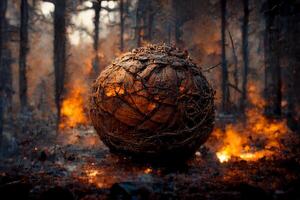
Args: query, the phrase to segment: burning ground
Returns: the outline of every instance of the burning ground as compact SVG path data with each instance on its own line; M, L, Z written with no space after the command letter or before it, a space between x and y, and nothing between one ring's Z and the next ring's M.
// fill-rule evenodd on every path
M37 121L31 123L29 128L39 131L29 137L24 135L24 140L20 140L17 154L1 161L0 194L23 199L57 198L64 197L68 199L102 199L122 197L126 198L171 199L227 199L251 199L255 198L274 199L294 199L299 197L300 177L299 172L300 168L299 151L298 145L300 145L299 137L287 129L284 121L266 119L261 113L258 105L247 111L246 122L232 122L225 126L220 116L219 122L208 142L197 151L194 157L186 163L177 163L166 165L136 162L129 158L120 157L109 153L108 148L103 145L96 134L93 128L87 125L86 116L77 116L78 122L68 118L68 112L62 112L65 124L61 124L61 130L59 134L55 133L49 124L49 130L45 130ZM73 103L65 100L66 110L71 109L70 117L77 110L82 108L80 95L75 92L77 102ZM253 95L253 101L263 103ZM254 86L250 90L255 90Z
M294 199L299 198L300 184L299 136L287 128L286 121L281 119L269 119L264 116L263 109L266 103L261 97L261 88L258 87L258 83L248 83L248 93L249 105L244 116L239 118L232 115L217 115L217 122L214 130L208 141L195 153L194 157L185 163L175 163L167 165L145 161L142 163L128 158L120 157L110 153L107 147L103 145L95 131L90 125L86 110L89 82L88 78L92 68L88 61L92 58L88 56L78 65L87 66L81 70L74 65L77 71L70 75L70 81L66 86L68 90L62 101L60 131L56 134L55 127L55 117L49 118L26 116L22 119L18 119L15 123L25 122L22 124L16 124L11 130L6 127L5 138L7 158L0 160L0 196L7 196L11 199L53 199L57 198L74 199L103 199L123 197L129 199L133 198L148 199L252 199ZM109 94L114 95L120 92L120 88L112 88ZM14 137L9 136L13 133Z
M226 22L221 24L221 1L178 1L172 6L169 1L152 0L150 4L143 5L142 1L124 1L127 5L123 7L120 1L73 1L60 16L67 15L69 23L65 24L67 45L65 63L66 67L65 80L61 80L65 90L61 98L61 115L56 117L55 94L55 78L53 57L57 52L53 45L55 31L59 32L55 23L53 11L60 5L42 1L33 1L30 11L29 38L28 45L27 70L22 70L28 81L28 112L20 112L19 87L18 77L22 74L17 65L19 58L19 39L14 35L19 35L20 7L20 1L8 1L8 12L2 19L11 26L6 27L5 45L1 49L7 51L2 58L13 57L8 59L5 69L11 65L11 72L7 72L7 83L8 107L5 114L3 149L0 162L0 198L18 199L202 199L300 199L300 148L299 133L290 131L286 124L289 101L295 96L294 118L299 119L298 91L297 44L297 25L292 23L299 16L287 12L295 10L299 6L285 5L285 1L264 11L264 1L228 1L227 13L222 12ZM206 77L216 90L217 122L211 137L187 163L176 163L165 165L158 162L154 164L147 161L141 162L111 154L90 125L86 107L89 90L94 76L112 61L120 53L145 43L174 43L188 50L193 59L205 72ZM218 65L222 53L228 66L228 82L232 107L231 113L238 113L240 100L245 60L249 61L248 87L243 88L247 93L247 106L244 115L221 115L222 88L221 77L225 74ZM271 103L261 99L262 91L271 87L264 80L277 75L283 77L279 91L283 97L279 104L282 109L282 118L267 119L264 114L264 107ZM276 27L266 27L265 20L269 18L279 19L282 30L274 44L266 44L264 38L267 33L272 34ZM112 88L108 94L112 96L124 92L121 88ZM271 73L264 70L274 66L280 66L281 70ZM56 118L60 118L59 133L56 132ZM143 15L143 21L135 20L139 14ZM221 38L221 29L226 33L227 37ZM272 49L282 49L282 52L273 52ZM282 6L287 6L279 12L276 10ZM249 55L245 57L243 49L248 51ZM95 21L97 11L100 22ZM272 16L284 11L282 16ZM247 2L249 9L242 9ZM220 47L223 40L224 48ZM145 22L149 20L149 27ZM100 13L99 6L103 7Z
M89 124L89 119L86 113L88 86L88 81L83 78L78 79L75 73L74 78L68 86L68 91L62 103L60 130L57 134L55 130L55 118L46 121L28 117L26 124L18 125L28 131L23 134L21 130L7 130L16 133L17 142L13 137L6 137L8 158L1 160L0 195L20 199L53 199L57 198L76 199L105 199L122 197L126 198L155 199L252 199L295 199L299 197L300 180L299 137L288 129L285 120L277 119L268 119L262 114L266 102L260 97L261 90L253 83L249 83L248 89L249 95L249 106L243 119L228 115L217 115L217 122L214 130L208 141L195 153L194 157L185 163L175 163L167 165L145 161L142 162L111 154L108 149L100 140L94 129ZM90 75L90 66L87 70L80 72L86 76ZM112 88L112 94L119 92L120 88Z

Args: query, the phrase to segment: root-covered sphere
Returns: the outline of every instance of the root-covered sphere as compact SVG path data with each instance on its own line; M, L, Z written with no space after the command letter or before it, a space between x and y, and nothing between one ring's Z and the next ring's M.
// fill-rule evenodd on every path
M164 45L148 45L150 46L135 49L128 53L124 54L118 58L102 72L93 85L92 92L90 99L90 114L92 122L101 139L112 151L125 154L136 155L147 155L156 157L175 157L191 155L207 140L213 128L214 122L214 91L209 84L199 68L191 61L186 52L181 51L177 48Z

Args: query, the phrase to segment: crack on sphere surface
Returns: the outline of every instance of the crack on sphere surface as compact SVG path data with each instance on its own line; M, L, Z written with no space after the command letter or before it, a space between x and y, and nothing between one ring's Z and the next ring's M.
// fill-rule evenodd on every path
M93 124L102 141L114 152L136 155L165 156L184 156L193 154L208 138L213 129L215 108L214 107L214 91L209 84L199 68L192 62L187 53L176 48L165 45L150 45L148 46L135 49L122 55L106 68L101 73L93 85L92 92L90 99L90 116Z

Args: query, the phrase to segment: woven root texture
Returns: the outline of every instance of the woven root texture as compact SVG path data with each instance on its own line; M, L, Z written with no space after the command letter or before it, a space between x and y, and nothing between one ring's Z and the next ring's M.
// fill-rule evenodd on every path
M179 157L193 154L208 138L213 129L214 121L214 91L209 84L199 68L193 63L186 52L181 51L177 48L164 45L148 45L150 46L135 49L130 52L124 54L118 58L102 72L93 85L92 92L90 99L90 116L93 124L102 141L114 152L130 155L147 155L153 157Z

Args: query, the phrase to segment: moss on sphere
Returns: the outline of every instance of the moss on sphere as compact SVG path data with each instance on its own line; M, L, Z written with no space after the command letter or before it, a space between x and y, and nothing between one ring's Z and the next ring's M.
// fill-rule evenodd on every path
M135 49L122 55L106 68L101 73L93 85L92 92L90 99L90 115L93 124L102 141L114 152L133 155L144 155L156 157L172 157L187 156L193 154L208 138L213 129L214 121L214 91L209 84L199 68L191 61L186 52L181 51L177 48L164 45L148 45L150 46Z

